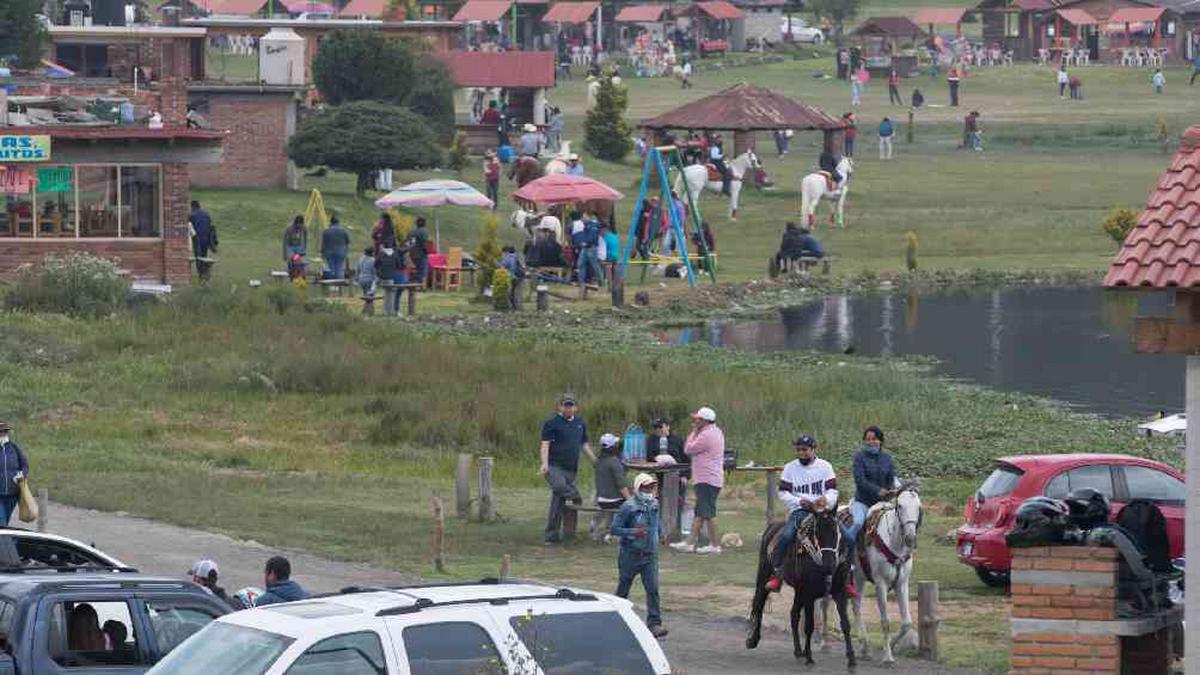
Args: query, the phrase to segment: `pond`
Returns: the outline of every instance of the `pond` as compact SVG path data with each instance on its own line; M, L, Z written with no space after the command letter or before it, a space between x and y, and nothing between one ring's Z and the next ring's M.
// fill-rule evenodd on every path
M835 295L805 305L781 309L777 319L717 322L667 331L667 339L678 344L701 341L726 348L755 351L808 350L876 356L928 355L938 360L937 371L944 376L1003 390L1022 392L1063 401L1082 410L1110 416L1148 416L1159 410L1178 412L1184 408L1184 361L1182 355L1136 355L1129 340L1135 316L1168 316L1171 310L1169 294L1105 291L1099 288L1022 287L988 290L917 292L855 296Z

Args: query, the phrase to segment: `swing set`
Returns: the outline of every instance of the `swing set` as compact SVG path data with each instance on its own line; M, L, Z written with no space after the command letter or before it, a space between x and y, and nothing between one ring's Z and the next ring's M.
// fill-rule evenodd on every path
M716 267L715 254L709 250L701 225L702 221L698 205L698 196L693 194L686 180L681 181L690 208L692 236L699 249L696 253L689 253L688 240L678 212L672 207L672 196L668 178L668 170L675 167L682 176L684 165L680 153L674 145L652 147L647 153L642 174L639 196L634 206L631 223L619 261L622 277L630 264L649 265L674 264L682 263L685 268L689 285L695 288L696 276L691 260L696 260L709 275L712 282L716 284ZM658 223L641 223L643 206L648 196L649 180L652 174L657 177L660 208L666 208L669 216L669 225L676 245L677 255L663 255L649 250L657 238ZM648 233L646 248L639 250L640 260L631 260L641 225L651 229ZM643 267L643 282L647 270Z

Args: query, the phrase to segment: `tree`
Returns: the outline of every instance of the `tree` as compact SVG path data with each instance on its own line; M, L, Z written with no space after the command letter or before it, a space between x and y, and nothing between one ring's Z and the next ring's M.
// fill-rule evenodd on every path
M400 40L386 37L382 31L362 29L349 30L335 30L322 39L313 63L314 82L325 101L333 105L354 101L369 100L403 104L414 83L415 59L407 44Z
M587 114L585 124L585 148L594 156L609 161L621 161L631 150L633 145L630 137L632 130L624 116L628 105L628 91L621 85L614 85L609 77L602 77L594 106Z
M420 116L402 107L371 101L360 101L326 109L303 119L288 144L289 157L302 167L324 166L357 174L356 193L361 197L369 185L371 173L385 168L398 169L428 168L440 165L443 153L427 122Z
M444 143L449 142L453 137L455 129L454 86L449 69L443 61L434 55L426 53L422 55L416 60L412 84L408 89L402 103L427 120L437 136Z
M860 7L860 0L812 0L810 7L818 19L828 19L832 24L835 44L840 47L844 40L844 25L856 17Z
M491 288L493 275L498 266L503 254L498 239L498 219L494 213L488 213L484 218L480 233L480 237L477 249L474 253L474 257L479 267L479 290L482 295L483 288Z
M48 36L47 29L39 16L43 10L43 0L3 0L0 4L0 64L9 61L18 68L33 69L38 65L42 57Z

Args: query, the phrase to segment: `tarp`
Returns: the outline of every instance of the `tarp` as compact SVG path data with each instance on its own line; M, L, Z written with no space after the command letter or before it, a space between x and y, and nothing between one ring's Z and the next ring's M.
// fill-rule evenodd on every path
M551 6L541 20L544 23L579 24L587 23L595 12L600 2L564 2L560 1Z
M968 9L963 7L946 7L944 8L918 8L916 15L916 23L923 25L956 25L960 23Z
M630 23L652 23L660 21L667 6L663 5L650 4L652 5L644 5L628 6L622 9L615 18L615 22Z
M1094 25L1100 23L1097 19L1084 10L1075 8L1066 8L1057 10L1056 14L1061 17L1064 21L1076 26Z
M696 7L707 16L714 19L725 19L734 20L744 18L744 13L734 5L725 0L707 0L696 3Z
M455 21L462 22L477 21L497 21L507 12L512 3L508 0L468 0L451 19Z
M588 177L559 174L536 179L513 193L514 201L539 204L558 204L584 202L594 200L603 201L614 201L623 199L624 195L603 183Z
M1113 24L1127 24L1147 22L1149 23L1157 21L1166 10L1162 7L1125 7L1115 10L1109 17L1106 23Z

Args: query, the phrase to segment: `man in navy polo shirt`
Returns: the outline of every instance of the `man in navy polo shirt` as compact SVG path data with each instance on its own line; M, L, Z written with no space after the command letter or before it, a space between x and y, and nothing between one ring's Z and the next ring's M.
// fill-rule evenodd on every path
M561 528L567 501L580 505L582 500L575 483L581 449L594 464L596 459L588 441L586 424L577 414L577 401L573 394L563 394L559 400L558 413L544 422L541 433L540 456L540 474L546 478L551 490L551 495L545 534L545 543L552 544L562 541Z

